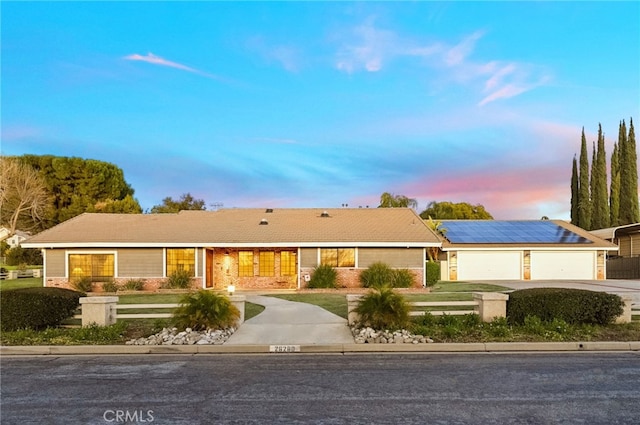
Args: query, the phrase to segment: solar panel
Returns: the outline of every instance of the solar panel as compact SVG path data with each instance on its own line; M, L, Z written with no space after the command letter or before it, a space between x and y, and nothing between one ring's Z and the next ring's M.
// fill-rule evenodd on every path
M548 244L578 243L584 244L593 242L583 237L550 221L543 220L539 221L496 221L490 220L450 221L444 220L441 225L447 231L443 234L451 243L492 243L513 244L517 243Z

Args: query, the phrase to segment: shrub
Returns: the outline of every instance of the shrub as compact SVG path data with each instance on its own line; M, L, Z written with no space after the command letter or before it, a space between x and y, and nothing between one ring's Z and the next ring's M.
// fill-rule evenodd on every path
M144 289L144 281L140 279L130 279L125 282L122 287L125 290L136 291L140 291Z
M611 323L615 318L623 313L624 302L619 296L602 292L564 288L536 288L515 291L510 294L507 304L507 318L511 324L524 324L526 316L534 316L545 322L550 322L557 318L569 324L596 324L605 325Z
M363 287L368 288L379 288L391 286L393 279L393 269L383 262L375 262L366 269L361 272L359 276L359 279Z
M409 288L413 286L414 280L414 276L412 272L407 269L394 269L392 275L392 280L391 285L395 288Z
M13 248L6 250L6 264L12 266L17 266L23 263L30 265L43 265L43 260L41 252L39 249L29 248L23 248L18 246Z
M111 280L103 283L102 288L104 292L117 292L119 289L119 287L116 282Z
M364 326L369 326L375 329L380 330L388 329L393 330L405 328L409 323L409 313L410 309L409 305L401 295L396 293L388 286L383 288L377 288L365 295L360 301L355 311L360 317L360 324Z
M171 274L168 278L166 282L166 287L170 289L186 289L190 288L192 279L190 273L186 270L177 270Z
M0 323L2 331L8 331L20 329L38 329L46 327L59 325L64 320L72 316L79 305L79 298L85 294L79 292L60 288L35 287L3 291L0 300Z
M307 287L312 289L321 288L337 288L337 272L334 268L329 265L319 265L314 268L312 273L311 278L308 283Z
M224 329L235 325L240 316L240 312L231 302L226 296L217 294L211 291L201 290L194 293L186 295L181 298L179 307L175 310L174 317L174 324L178 327L183 329L189 327L195 330L218 329Z
M91 292L93 288L93 283L91 278L87 276L83 276L85 277L81 277L73 279L70 283L72 287L73 288L77 291L82 292Z
M426 263L426 285L429 287L433 286L440 280L441 272L440 262L434 262L430 261Z

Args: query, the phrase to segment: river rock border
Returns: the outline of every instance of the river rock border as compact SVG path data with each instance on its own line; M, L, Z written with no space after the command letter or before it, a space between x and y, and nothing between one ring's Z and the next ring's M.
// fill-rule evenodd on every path
M134 339L126 342L127 345L223 345L231 335L235 332L236 328L230 328L222 330L217 330L209 329L205 331L195 331L190 328L186 328L185 331L178 332L178 328L165 328L160 332L145 338Z
M364 328L352 327L351 330L356 344L378 344L411 344L434 343L433 339L422 335L415 335L406 330L398 330L393 332L386 330L381 331L373 329L369 327Z

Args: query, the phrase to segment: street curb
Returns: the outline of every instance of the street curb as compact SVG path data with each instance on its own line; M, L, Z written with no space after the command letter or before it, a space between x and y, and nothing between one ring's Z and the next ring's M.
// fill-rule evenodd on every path
M604 341L600 342L579 342L503 343L498 342L488 343L448 343L414 344L332 344L289 345L289 350L275 352L275 354L285 353L346 354L369 353L476 353L525 352L587 352L610 351L640 351L640 341L620 342ZM178 354L259 354L274 353L274 348L283 346L259 345L93 345L71 346L0 346L0 356L50 356L73 355L128 355L153 354L157 355Z

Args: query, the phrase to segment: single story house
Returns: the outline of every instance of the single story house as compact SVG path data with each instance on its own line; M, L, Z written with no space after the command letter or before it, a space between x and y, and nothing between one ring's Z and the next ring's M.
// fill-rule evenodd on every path
M597 280L606 279L606 257L608 252L618 250L617 246L565 221L559 220L532 220L510 221L488 220L442 220L442 228L444 232L441 257L441 280L523 280L574 279Z
M30 235L30 233L25 232L18 230L11 236L6 238L5 240L7 244L8 244L10 248L15 248L20 246L22 242L26 240Z
M635 257L640 256L640 223L634 223L620 226L589 231L591 234L602 239L612 242L618 246L617 256L622 257Z
M66 286L75 278L87 276L96 282L105 281L124 282L131 279L144 279L146 289L158 288L175 270L187 270L198 287L224 289L233 284L238 289L292 289L305 287L315 267L321 264L330 264L338 270L338 284L343 287L359 287L359 273L375 262L382 261L395 268L409 269L415 276L415 286L420 287L425 284L425 265L426 249L442 245L439 238L412 209L405 208L269 209L224 209L216 211L182 211L176 214L111 214L85 213L38 234L21 243L24 248L40 248L44 255L44 286Z

